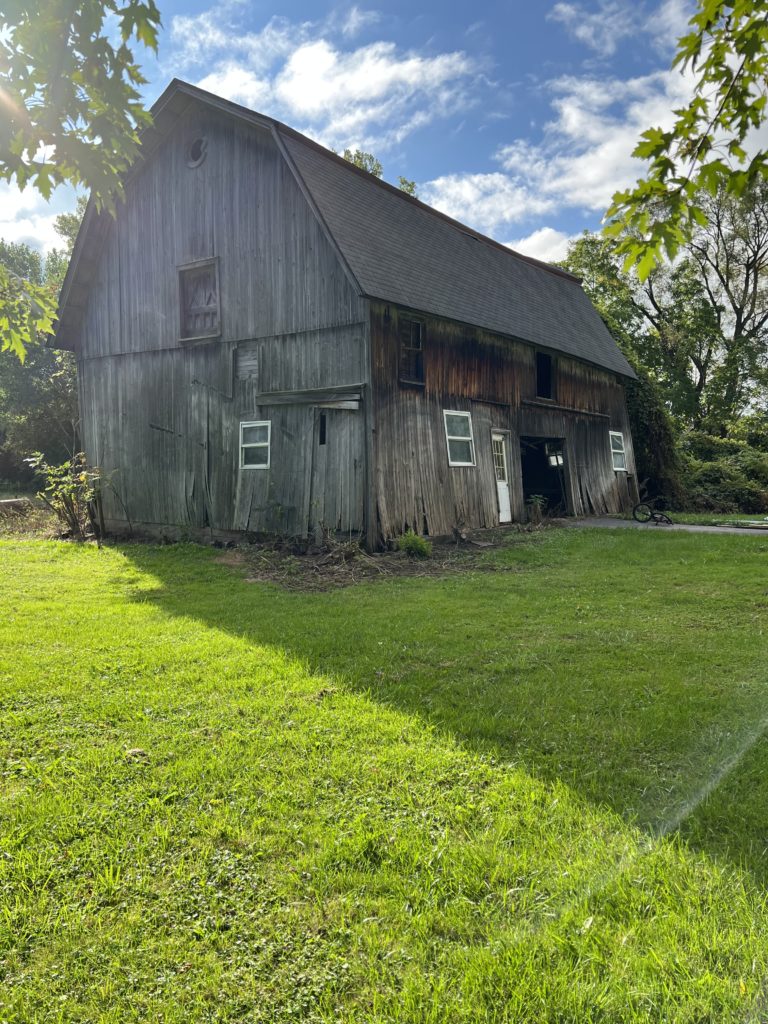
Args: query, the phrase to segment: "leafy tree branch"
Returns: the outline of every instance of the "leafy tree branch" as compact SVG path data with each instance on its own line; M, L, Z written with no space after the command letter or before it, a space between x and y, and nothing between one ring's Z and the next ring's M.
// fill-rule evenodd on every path
M768 22L764 0L698 0L698 9L689 22L691 30L679 40L672 67L694 75L695 93L688 105L674 112L677 117L668 132L657 126L645 132L633 155L649 162L647 174L632 188L615 194L607 214L606 235L616 240L618 253L624 257L625 270L634 267L642 281L666 258L674 259L697 231L709 224L709 212L703 198L724 192L731 197L741 197L762 178L768 178L768 150L761 148L749 155L750 136L765 121L768 98Z
M129 44L135 42L156 51L160 16L153 0L75 0L65 3L48 0L7 0L0 15L0 179L22 188L33 187L47 200L55 187L64 183L89 189L99 207L111 209L122 195L122 176L138 154L140 130L151 122L141 102L139 89L145 82ZM0 351L11 350L21 357L40 332L51 331L53 309L30 281L18 281L5 267L0 278Z

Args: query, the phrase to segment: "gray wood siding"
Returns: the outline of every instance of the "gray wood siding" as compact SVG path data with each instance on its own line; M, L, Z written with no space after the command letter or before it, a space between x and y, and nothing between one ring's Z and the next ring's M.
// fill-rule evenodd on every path
M335 251L269 133L192 106L144 168L129 182L127 199L107 233L96 278L90 290L78 348L84 445L89 456L112 480L105 499L108 521L150 525L305 534L318 523L315 508L328 529L361 531L365 470L363 411L333 411L333 428L319 457L315 446L316 403L301 398L279 407L261 405L261 394L362 385L366 382L368 305L355 291ZM207 342L179 342L178 266L213 257L219 262L221 337ZM267 471L239 469L239 423L259 419L272 421L271 467ZM208 137L207 157L198 168L187 167L186 143L199 133Z
M363 320L366 306L354 290L334 250L268 131L194 108L185 115L144 168L129 182L127 199L108 232L96 278L90 290L79 345L81 357L183 346L179 339L178 266L212 257L218 258L221 296L222 341L233 341L285 334ZM208 137L208 156L198 168L187 167L186 145L198 133Z
M478 529L498 524L498 503L491 448L491 432L506 431L510 498L514 520L525 519L520 450L521 436L564 438L569 511L577 515L621 511L635 501L634 463L623 386L616 376L568 358L555 356L555 391L551 401L536 400L535 348L454 322L400 310L390 304L372 303L371 333L372 347L373 473L380 535L387 539L409 528L435 535L449 534L456 524ZM425 327L424 364L424 387L401 385L398 380L399 341L398 322L401 316L423 320ZM443 409L471 412L477 463L475 467L449 467L443 419ZM608 430L624 433L629 473L615 473L612 468Z

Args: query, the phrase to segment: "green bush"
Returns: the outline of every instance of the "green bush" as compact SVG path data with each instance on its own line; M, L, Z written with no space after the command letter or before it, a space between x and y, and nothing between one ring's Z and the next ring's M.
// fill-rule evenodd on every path
M757 450L751 447L745 447L741 452L729 459L728 463L736 468L750 480L764 488L768 488L768 452Z
M738 467L724 460L703 462L696 460L690 460L686 475L686 504L691 510L727 513L739 512L753 514L768 511L768 490L750 478Z
M759 411L742 416L732 424L728 434L733 438L746 442L751 448L760 450L768 453L768 411Z
M738 456L747 446L744 441L719 437L699 431L690 431L681 437L681 447L683 452L702 462L713 462L733 456Z
M397 549L406 553L409 557L426 559L430 557L432 552L432 546L430 542L423 537L417 534L413 530L409 530L397 539Z
M683 484L681 478L682 469L675 429L664 400L664 395L658 382L654 380L647 369L633 361L633 367L638 375L638 379L626 381L626 398L632 436L638 480L652 496L663 498L667 504L684 504Z

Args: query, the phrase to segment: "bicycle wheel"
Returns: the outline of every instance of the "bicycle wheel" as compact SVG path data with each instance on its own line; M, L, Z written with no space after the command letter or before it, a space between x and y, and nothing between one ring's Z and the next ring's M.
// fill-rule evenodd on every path
M633 508L633 517L637 522L646 523L650 521L653 516L653 511L651 507L648 503L641 502Z

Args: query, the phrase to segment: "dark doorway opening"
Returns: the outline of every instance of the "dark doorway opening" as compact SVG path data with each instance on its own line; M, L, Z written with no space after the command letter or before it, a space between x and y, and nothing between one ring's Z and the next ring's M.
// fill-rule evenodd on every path
M546 500L543 509L547 514L567 514L569 510L566 481L565 447L563 438L548 438L524 436L521 439L521 458L523 495L525 503L537 495Z

